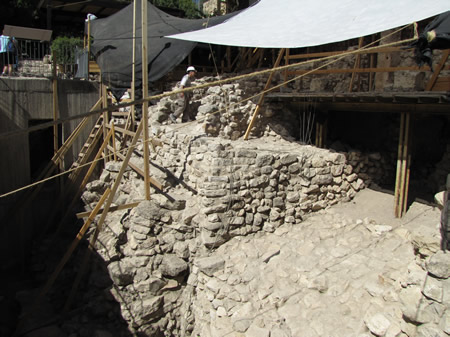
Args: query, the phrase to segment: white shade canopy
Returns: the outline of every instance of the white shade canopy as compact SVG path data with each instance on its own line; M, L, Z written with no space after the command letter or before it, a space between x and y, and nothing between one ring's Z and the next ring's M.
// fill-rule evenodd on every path
M260 0L259 2L221 24L213 27L191 32L167 36L177 39L222 45L268 48L295 48L319 45L341 41L368 35L413 23L439 14L450 10L450 0L304 0Z

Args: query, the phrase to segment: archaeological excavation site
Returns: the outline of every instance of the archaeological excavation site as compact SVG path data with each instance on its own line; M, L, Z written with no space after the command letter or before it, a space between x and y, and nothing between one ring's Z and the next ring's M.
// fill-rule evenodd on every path
M447 1L393 3L385 0L341 3L286 0L283 6L275 0L260 0L243 10L205 19L186 19L173 16L145 1L135 1L110 16L86 19L83 52L69 70L60 68L55 61L19 60L18 76L0 78L0 140L2 155L0 189L1 240L0 337L352 337L444 337L450 335L450 227L450 9ZM19 38L33 32L6 25L5 30Z

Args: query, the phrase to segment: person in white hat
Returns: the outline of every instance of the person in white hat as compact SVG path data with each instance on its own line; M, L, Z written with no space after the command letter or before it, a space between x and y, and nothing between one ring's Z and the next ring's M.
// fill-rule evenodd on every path
M195 119L191 112L190 99L193 93L189 92L184 93L180 93L179 99L177 103L177 107L175 112L170 114L169 116L172 122L176 123L177 118L182 114L182 122L187 122ZM186 73L183 77L178 88L182 89L188 87L190 87L192 82L195 78L196 70L193 66L189 66L186 71Z

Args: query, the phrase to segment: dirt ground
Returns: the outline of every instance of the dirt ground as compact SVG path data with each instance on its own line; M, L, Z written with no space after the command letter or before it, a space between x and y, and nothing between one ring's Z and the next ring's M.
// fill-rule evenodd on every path
M440 220L441 216L441 210L435 205L415 201L409 206L405 215L401 218L396 218L394 214L394 196L392 193L366 188L356 194L353 200L349 202L344 202L334 206L329 209L330 212L344 214L348 217L355 219L369 219L378 224L388 225L394 228L403 227L413 234L423 235L425 231L427 236L435 240L442 241Z

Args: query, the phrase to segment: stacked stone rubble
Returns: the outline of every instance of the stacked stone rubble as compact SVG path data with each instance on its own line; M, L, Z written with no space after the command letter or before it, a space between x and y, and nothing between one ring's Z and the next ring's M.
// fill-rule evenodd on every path
M364 188L364 183L347 163L345 155L307 146L293 146L284 142L285 148L274 152L273 147L279 143L257 145L252 147L218 138L190 136L176 132L160 135L164 145L152 156L153 166L163 168L166 184L178 185L182 180L184 189L172 188L173 200L157 194L152 194L152 200L141 202L138 207L128 212L123 211L108 217L105 231L100 235L97 247L99 253L106 262L108 272L113 283L105 293L120 303L122 316L132 329L150 334L163 331L169 336L180 336L193 329L195 314L191 311L188 299L195 291L190 281L186 282L192 270L194 258L205 255L205 250L216 248L233 237L246 235L260 231L272 232L283 224L299 224L304 215L325 208L342 200L350 200L358 190ZM86 203L94 205L106 187L111 186L119 167L118 163L109 163L99 180L90 183L83 197ZM114 202L120 204L143 198L143 187L133 171L127 170ZM135 164L142 167L142 158L138 155L131 157ZM158 177L157 169L152 168L153 175Z

